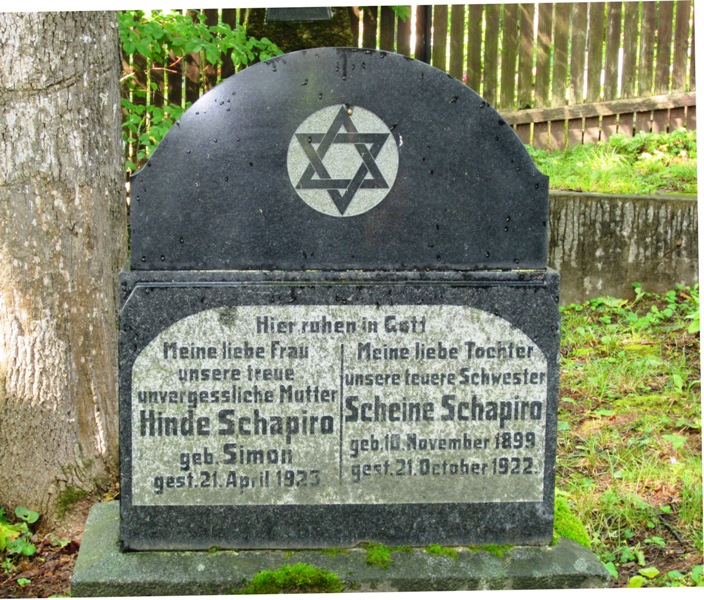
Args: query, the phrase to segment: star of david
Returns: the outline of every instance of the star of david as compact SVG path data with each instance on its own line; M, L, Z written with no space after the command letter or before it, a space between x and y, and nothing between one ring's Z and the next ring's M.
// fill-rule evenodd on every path
M389 187L376 162L376 158L391 133L359 133L345 107L341 107L326 133L295 133L296 137L310 162L296 186L297 189L316 189L327 190L331 198L341 215L343 216L359 189L388 189ZM333 144L350 144L354 146L362 161L352 179L340 179L332 178L323 162L328 151ZM343 127L346 132L340 132Z

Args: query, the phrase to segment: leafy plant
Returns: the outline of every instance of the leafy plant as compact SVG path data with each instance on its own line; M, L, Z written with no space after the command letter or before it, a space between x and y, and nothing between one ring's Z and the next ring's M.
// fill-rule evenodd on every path
M405 22L411 15L411 7L406 5L400 6L391 6L391 8L394 12L396 16L400 19Z
M36 553L36 548L29 540L32 534L28 526L39 520L39 514L24 507L16 507L15 514L20 521L13 524L8 521L2 509L0 509L0 551L4 551L9 555L18 555L31 556ZM3 561L3 569L7 571L10 564Z
M227 23L207 25L205 14L199 12L147 11L130 10L119 12L120 38L124 54L122 87L123 133L128 154L126 165L129 171L134 171L149 158L160 141L188 107L189 103L177 104L166 99L162 108L153 101L160 84L151 77L157 64L162 73L180 70L185 56L195 53L217 70L228 57L237 70L257 60L266 60L281 53L277 46L265 38L258 40L248 35L243 24L233 28Z

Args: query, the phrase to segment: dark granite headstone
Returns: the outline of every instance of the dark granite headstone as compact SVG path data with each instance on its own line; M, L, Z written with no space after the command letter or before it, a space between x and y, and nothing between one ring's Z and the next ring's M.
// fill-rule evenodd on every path
M367 540L396 545L511 543L545 545L552 537L559 338L558 274L546 267L547 178L538 172L516 135L495 110L467 87L428 65L389 53L348 49L320 49L290 54L246 69L208 93L171 130L144 169L132 178L132 271L123 272L120 357L121 431L121 541L124 549L290 548L350 546Z

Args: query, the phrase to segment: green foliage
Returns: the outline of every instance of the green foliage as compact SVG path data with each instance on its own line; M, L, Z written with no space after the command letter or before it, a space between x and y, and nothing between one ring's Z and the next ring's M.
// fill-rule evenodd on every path
M24 507L17 507L15 511L15 516L20 520L16 523L10 523L6 517L3 510L0 508L0 551L9 555L2 561L2 567L4 571L9 572L12 568L12 556L33 556L36 552L36 547L29 541L32 534L29 525L35 523L39 518L39 513L28 509Z
M681 129L670 133L640 133L635 136L613 135L605 142L575 146L565 151L547 151L526 147L541 171L550 177L550 184L553 189L608 193L639 194L670 193L697 194L697 165L696 132Z
M648 567L639 570L639 574L649 579L653 579L655 577L660 573L658 569L654 567Z
M457 549L450 547L441 546L437 544L433 544L426 547L426 552L431 555L448 557L454 559L458 559L458 553Z
M198 54L216 69L222 65L225 57L229 58L237 70L257 60L266 60L281 53L280 49L266 38L259 40L247 35L245 25L239 25L234 28L224 22L208 26L205 14L199 12L186 14L175 11L145 11L132 10L119 12L120 38L124 54L133 58L126 66L122 81L123 133L127 147L132 147L132 160L127 161L128 170L133 171L147 160L163 137L189 106L185 103L181 105L166 101L164 108L154 105L153 97L159 85L151 79L153 65L161 65L168 70L180 69L183 57L189 54Z
M391 6L391 8L394 12L396 16L404 22L411 16L411 7L406 5L400 6Z
M297 563L293 565L286 565L274 571L268 570L261 571L253 578L249 584L237 592L241 594L266 594L289 593L339 593L344 589L345 583L336 574L309 564Z
M631 577L628 584L627 588L639 588L643 587L644 583L647 582L645 578L639 575L638 575Z

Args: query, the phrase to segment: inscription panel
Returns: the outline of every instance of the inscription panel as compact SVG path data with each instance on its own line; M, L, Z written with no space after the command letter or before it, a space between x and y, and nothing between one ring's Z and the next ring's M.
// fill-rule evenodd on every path
M548 381L546 356L526 334L508 321L475 307L426 305L264 306L215 307L181 319L158 334L136 357L132 370L131 401L132 504L144 506L391 504L478 503L482 502L519 503L543 502Z

